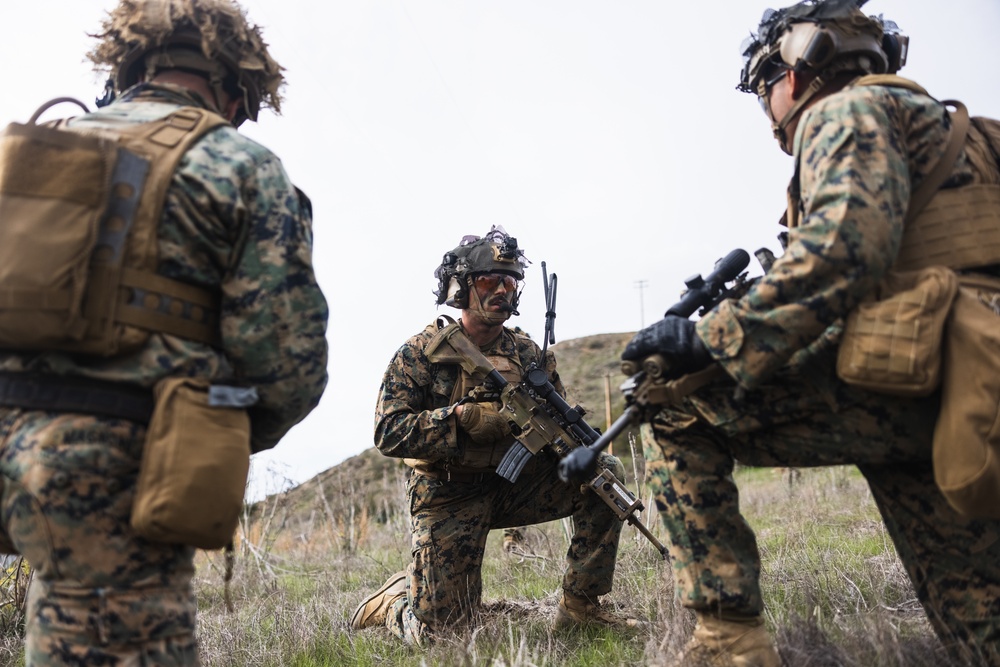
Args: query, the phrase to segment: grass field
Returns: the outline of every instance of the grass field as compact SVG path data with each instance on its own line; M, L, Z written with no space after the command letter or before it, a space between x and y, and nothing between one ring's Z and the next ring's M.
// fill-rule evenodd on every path
M693 619L674 600L670 568L633 527L625 526L612 603L623 612L649 620L649 630L629 639L604 628L557 634L549 628L555 610L570 526L564 521L531 527L526 534L534 557L511 557L502 553L499 531L491 535L484 566L485 608L474 626L457 631L426 650L405 646L379 627L351 633L348 620L358 601L407 563L409 546L403 497L404 469L391 463L377 470L384 484L375 496L350 491L348 480L328 476L308 513L301 497L273 497L249 516L232 589L235 611L228 614L224 602L221 554L201 554L197 578L204 663L212 667L353 665L586 666L668 664L689 636ZM915 598L861 476L849 467L787 471L743 468L737 472L744 510L759 536L768 624L786 665L935 666L948 663ZM657 517L643 517L658 538L665 538ZM631 470L642 470L626 459L630 485L636 489ZM355 483L359 469L347 467Z
M527 528L529 555L504 555L498 530L491 534L484 566L485 606L476 622L424 649L405 646L380 627L352 633L348 622L356 604L394 572L405 568L409 552L408 521L403 494L405 467L371 450L307 483L248 508L239 533L235 574L227 589L234 609L227 609L222 552L198 552L196 581L202 658L205 667L274 667L451 665L499 667L645 665L670 664L691 633L692 617L675 602L670 568L634 527L624 528L614 591L607 599L623 613L649 620L648 629L632 638L598 627L560 634L551 630L571 525L567 520ZM852 467L805 470L738 469L743 509L757 533L762 556L766 621L786 666L936 666L949 664L916 600L861 476ZM24 665L17 595L23 596L24 573L11 565L0 588L7 596L0 608L0 665ZM641 488L642 466L625 455L631 489ZM643 519L660 540L666 539L658 519L645 511Z

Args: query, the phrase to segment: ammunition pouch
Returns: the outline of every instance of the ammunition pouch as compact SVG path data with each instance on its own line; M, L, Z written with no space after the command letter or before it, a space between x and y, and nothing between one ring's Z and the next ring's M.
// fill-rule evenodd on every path
M219 549L231 543L243 505L250 460L250 420L246 408L213 406L209 398L209 382L203 379L171 377L160 381L155 388L155 407L149 426L138 478L130 524L137 534L153 541L184 544L204 549Z
M947 317L958 288L958 278L954 272L944 267L936 266L912 272L893 272L882 282L880 299L860 305L848 317L838 353L837 374L845 383L872 391L901 396L926 396L936 390L940 384L942 361L941 349Z

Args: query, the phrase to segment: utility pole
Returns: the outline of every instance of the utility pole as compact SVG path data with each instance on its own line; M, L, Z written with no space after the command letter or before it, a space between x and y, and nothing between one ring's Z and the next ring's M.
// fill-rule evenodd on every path
M644 289L648 283L648 281L644 279L640 280L636 280L635 283L636 288L639 290L640 302L640 329L645 328L644 322L643 293Z
M609 429L612 423L611 412L611 381L610 383L611 373L607 370L604 375L605 383L605 397L606 419L606 429ZM613 455L613 439L608 448L608 453Z

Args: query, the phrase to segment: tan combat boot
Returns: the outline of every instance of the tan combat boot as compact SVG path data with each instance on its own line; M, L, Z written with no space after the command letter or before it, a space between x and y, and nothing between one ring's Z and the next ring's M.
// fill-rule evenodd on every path
M531 555L527 547L523 534L518 530L505 530L503 536L502 548L505 555Z
M768 634L761 617L749 617L737 619L724 619L711 615L698 613L697 624L692 637L678 661L679 665L690 665L718 667L780 667L781 662Z
M579 597L564 592L558 605L553 626L555 630L560 630L592 624L608 626L617 630L632 633L638 631L644 624L637 619L623 617L610 613L586 597Z
M358 630L373 626L384 625L390 607L396 600L405 595L407 590L406 575L404 570L393 575L373 594L360 603L353 615L351 621L351 629Z

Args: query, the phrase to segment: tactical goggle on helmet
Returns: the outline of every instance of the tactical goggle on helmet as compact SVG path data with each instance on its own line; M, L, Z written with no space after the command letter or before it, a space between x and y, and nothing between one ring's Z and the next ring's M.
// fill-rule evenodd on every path
M777 70L792 69L798 72L809 70L828 75L841 71L855 71L869 73L895 73L905 64L909 38L899 34L899 28L894 22L864 15L860 9L868 0L805 0L795 5L779 10L767 9L764 14L757 32L745 41L741 48L744 64L737 89L763 97Z
M483 274L498 274L510 276L519 281L524 280L524 270L529 262L525 257L523 251L518 247L516 238L509 236L502 227L494 226L485 237L471 236L464 237L460 245L445 254L434 274L438 281L438 288L435 292L438 305L442 304L461 309L469 307L469 296L470 278ZM515 296L512 306L516 309L519 294Z
M119 5L108 14L97 37L100 43L87 55L96 67L110 69L115 90L119 93L163 69L178 69L195 73L206 78L218 98L222 92L234 99L243 99L233 123L238 126L247 119L256 121L260 107L265 106L280 114L279 88L284 84L283 68L270 56L258 26L249 23L243 10L231 0L120 0Z

